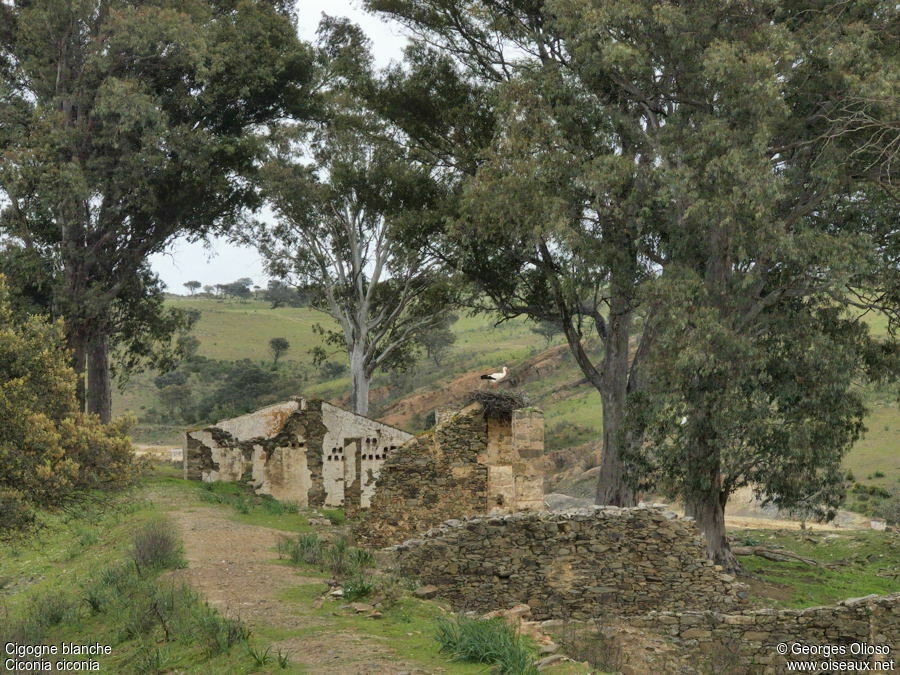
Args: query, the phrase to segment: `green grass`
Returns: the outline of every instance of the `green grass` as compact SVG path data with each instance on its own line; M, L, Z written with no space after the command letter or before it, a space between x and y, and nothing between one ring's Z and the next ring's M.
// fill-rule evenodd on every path
M347 611L336 611L339 605L328 602L318 609L312 609L313 603L327 587L323 584L306 584L289 589L280 594L281 600L303 606L303 611L312 613L316 618L315 625L302 631L300 635L333 634L345 629L382 639L403 658L414 662L421 667L430 671L443 670L458 673L484 673L486 668L482 664L448 663L448 658L440 653L438 645L433 638L433 627L437 619L447 615L438 605L406 597L392 608L383 612L383 618L375 620ZM267 633L268 639L274 639Z
M743 530L735 536L736 543L753 543L770 548L784 547L786 551L820 562L823 566L812 566L799 562L774 562L755 556L741 556L740 561L746 570L768 584L757 598L767 605L797 608L833 604L847 598L889 593L898 591L898 578L883 575L900 572L900 537L894 533L861 531L849 533L758 531Z
M428 602L405 596L393 606L382 610L383 617L375 620L348 610L341 610L339 602L325 602L319 609L314 608L314 603L327 589L325 583L299 585L281 592L279 599L296 605L305 614L310 614L315 617L314 625L290 634L297 636L329 635L348 630L374 637L388 645L404 659L415 663L427 672L478 673L484 674L490 671L483 664L460 661L449 661L448 655L440 653L435 637L438 621L451 616L445 608L433 602ZM592 671L579 664L562 664L543 671L555 675L566 673L587 673ZM261 636L272 641L286 637L284 630L274 627L259 630Z
M879 404L872 407L872 412L866 420L868 430L860 440L856 443L844 462L846 467L853 472L855 480L865 483L887 488L900 488L900 430L900 415L896 405ZM882 472L883 476L875 476L875 472Z
M269 363L268 342L271 337L286 337L292 346L282 360L283 368L307 372L310 376L297 393L334 399L345 396L350 386L346 376L320 382L311 362L310 349L320 344L320 337L311 330L314 324L330 325L328 316L307 308L272 308L265 301L220 301L208 298L169 296L169 305L202 312L194 333L200 340L199 354L212 358L234 360L247 358L260 363ZM411 373L393 380L384 374L377 374L372 388L390 386L389 398L373 403L372 412L375 417L392 402L418 388L434 390L466 371L518 364L546 347L542 337L530 331L531 324L521 318L495 326L492 318L485 316L461 316L452 328L457 340L439 367L424 358ZM548 451L590 440L599 440L602 429L602 411L598 393L588 384L577 384L583 376L567 352L560 366L539 381L529 383L522 388L534 404L545 411ZM845 460L845 466L852 471L857 481L890 489L900 487L900 417L894 391L872 387L865 390L866 399L872 411L866 422L869 431L858 441ZM136 414L158 405L152 373L133 376L124 392L115 394L115 411L133 410ZM183 429L177 425L140 425L138 438L143 442L180 444ZM877 336L886 334L886 318L871 313L864 318ZM245 522L262 524L259 513ZM420 425L430 411L423 410L418 421ZM596 345L591 346L592 355L599 357ZM341 355L334 356L336 363L345 361ZM563 344L558 336L553 345Z
M213 672L250 673L256 669L249 648L264 651L266 646L256 640L250 641L247 628L238 621L221 616L192 591L159 576L164 569L182 566L175 531L161 519L163 513L133 493L83 511L76 515L43 514L44 528L30 537L18 539L0 549L0 578L3 582L3 598L0 607L0 642L16 641L23 644L98 643L111 646L111 654L64 658L70 661L94 660L103 672L142 673L171 672Z
M435 638L441 646L441 652L450 654L455 661L482 663L491 666L498 674L521 675L536 675L539 671L533 665L536 651L530 642L511 628L509 624L501 618L483 619L474 619L460 614L452 618L440 618L436 623Z

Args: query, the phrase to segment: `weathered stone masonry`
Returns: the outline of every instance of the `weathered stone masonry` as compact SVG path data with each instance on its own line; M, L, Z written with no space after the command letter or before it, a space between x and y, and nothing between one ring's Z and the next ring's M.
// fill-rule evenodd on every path
M389 456L411 438L411 434L342 409L320 400L309 400L299 397L212 426L187 432L183 462L185 478L209 481L243 481L252 484L258 493L306 506L343 506L368 507L379 471Z
M726 614L713 611L653 612L629 620L630 625L670 637L683 647L700 655L728 651L737 662L754 673L770 674L785 672L785 661L820 661L870 663L894 660L896 665L900 658L900 593L846 600L834 606L816 607L799 610L758 609ZM833 655L795 653L803 646L830 648ZM780 656L777 647L781 642L787 645L789 653ZM890 653L882 653L886 646Z
M475 403L458 412L438 411L435 429L412 440L391 456L382 468L370 509L354 524L354 537L369 546L381 546L402 541L418 532L423 532L445 520L478 514L503 513L543 509L543 478L539 462L544 447L544 421L542 411L529 408L513 410L509 415L500 417L486 415L481 405Z
M707 560L704 546L695 525L659 508L636 508L596 507L555 513L526 513L448 521L417 539L392 547L396 566L403 573L440 588L439 593L460 609L486 611L526 602L536 619L561 618L586 619L611 615L637 615L653 609L713 609L721 611L740 607L746 589Z

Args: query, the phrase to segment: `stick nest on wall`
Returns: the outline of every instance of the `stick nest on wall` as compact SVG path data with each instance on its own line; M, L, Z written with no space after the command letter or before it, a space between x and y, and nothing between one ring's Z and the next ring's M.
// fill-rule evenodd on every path
M485 417L508 420L511 419L513 410L529 406L527 399L523 394L509 392L475 391L470 394L469 403L477 402L483 407Z

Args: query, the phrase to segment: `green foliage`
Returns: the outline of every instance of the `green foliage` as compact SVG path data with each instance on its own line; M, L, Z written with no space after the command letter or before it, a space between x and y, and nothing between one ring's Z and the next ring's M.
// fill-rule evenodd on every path
M183 283L183 287L187 288L191 295L194 295L202 286L201 282L194 280Z
M332 541L320 539L316 533L298 535L296 538L282 537L278 540L277 549L280 555L284 555L294 564L306 564L315 566L328 572L338 578L361 579L359 575L366 570L375 566L375 559L370 551L350 546L346 538L340 537ZM371 591L371 586L367 586L366 594Z
M346 517L344 511L341 509L321 509L320 513L334 525L339 526L343 525L346 521Z
M306 88L313 78L312 54L298 39L289 13L277 3L249 0L224 11L217 3L200 0L143 6L118 3L98 12L95 3L52 0L41 3L19 3L4 7L3 62L0 83L0 148L5 160L0 166L0 233L15 246L38 253L47 270L52 309L65 317L79 372L87 360L100 378L95 392L88 392L89 409L102 414L109 347L117 347L126 371L150 363L171 363L171 337L186 325L186 317L162 308L162 291L146 260L180 234L200 235L229 228L245 209L261 204L254 180L270 128L286 115L308 116L317 100Z
M273 310L279 307L304 307L308 305L310 301L310 292L302 292L276 279L269 280L267 288L263 295L263 299L270 303Z
M375 587L371 579L361 575L357 575L352 577L343 584L343 598L349 601L353 601L364 598L369 597L372 593Z
M831 605L850 597L860 597L871 594L886 594L896 591L896 581L892 575L900 565L900 543L895 533L870 531L840 532L759 530L743 532L744 537L758 540L765 547L777 550L781 547L799 556L817 561L821 566L814 568L799 562L776 562L755 556L742 556L741 561L747 572L772 585L754 585L759 599L767 606L775 605L796 608Z
M279 554L284 555L294 564L302 564L319 565L322 561L323 542L319 539L318 534L310 534L300 535L293 539L284 536L280 537L276 547Z
M364 415L368 409L368 383L375 371L408 368L426 335L446 326L454 292L438 259L424 247L410 245L404 234L422 221L437 217L430 210L443 193L440 184L396 143L387 139L388 130L353 97L353 88L366 86L371 57L358 30L345 22L325 20L320 31L320 50L339 72L328 96L329 123L314 130L302 154L298 138L285 133L263 169L265 192L279 219L273 224L255 223L245 235L246 242L258 247L272 274L293 286L311 289L313 306L329 314L338 328L320 327L322 345L316 350L315 363L323 363L332 349L346 352L350 364L353 410Z
M537 334L544 338L546 347L549 347L556 337L563 334L561 326L557 323L550 321L540 320L535 322L535 325L531 327L532 332Z
M840 459L862 430L863 404L850 381L897 371L897 340L869 341L858 319L869 310L880 310L897 326L898 293L892 101L896 48L889 36L897 8L886 2L856 3L851 11L811 2L771 7L757 4L622 2L528 4L474 0L461 7L438 0L369 0L368 5L412 27L419 40L383 87L374 87L372 105L391 119L423 154L438 155L434 165L454 167L459 211L422 234L473 281L501 314L561 322L583 374L604 396L604 436L600 499L617 505L630 497L616 474L621 453L657 454L628 466L633 484L663 481L687 498L689 510L721 510L731 490L750 473L775 503L828 513L841 502ZM583 348L592 333L605 347L599 361ZM724 541L720 533L710 533L711 546ZM825 366L816 374L811 353ZM633 425L620 413L629 404ZM460 135L460 117L471 125Z
M538 671L534 664L534 653L526 639L507 624L502 618L478 619L458 615L453 618L439 618L436 623L436 631L435 638L441 646L441 651L448 654L455 660L488 664L494 667L498 673L512 675L536 675Z
M133 423L131 419L121 419L110 425L101 425L95 417L78 414L75 393L75 376L69 365L64 346L63 326L38 316L29 316L21 323L14 323L4 278L0 275L0 505L0 532L9 535L33 522L30 512L33 506L57 506L73 500L91 489L116 489L128 485L133 477L131 446L127 433Z
M166 520L158 520L147 524L140 531L135 534L131 556L137 568L143 572L150 570L173 569L186 566L181 549L179 538L173 524Z
M279 358L287 352L290 347L290 344L286 338L280 337L274 337L269 342L269 347L273 357L273 369L277 364Z

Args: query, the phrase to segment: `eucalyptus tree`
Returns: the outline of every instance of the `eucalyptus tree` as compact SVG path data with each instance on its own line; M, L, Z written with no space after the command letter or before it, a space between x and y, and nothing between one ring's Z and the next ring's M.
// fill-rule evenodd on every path
M298 41L289 3L264 0L73 0L50 0L38 3L22 1L0 4L0 226L3 237L40 258L52 275L52 313L66 318L67 338L86 408L107 420L110 413L110 350L116 348L130 355L129 364L147 355L147 337L164 339L186 322L171 312L159 314L161 296L147 264L148 255L161 251L178 235L198 237L233 226L244 210L260 205L255 175L270 126L286 115L309 116L314 97L309 86L315 69L310 48Z
M370 381L377 369L410 368L421 344L434 330L445 326L451 294L437 259L426 251L409 248L401 234L412 224L431 217L429 209L440 187L431 174L408 160L399 145L383 136L384 131L368 113L346 111L334 114L313 136L305 161L292 143L272 157L264 169L266 193L276 215L274 224L258 224L250 233L273 275L313 294L311 306L328 314L338 324L338 331L319 327L326 344L346 351L350 365L352 410L361 415L368 414ZM323 346L315 350L320 361L327 357Z
M375 101L426 153L459 172L460 211L439 230L445 250L502 311L560 323L577 361L604 401L604 454L598 493L599 503L631 504L631 486L668 483L706 534L709 556L732 569L736 565L724 537L724 507L734 485L750 479L768 498L785 505L817 495L826 510L839 501L838 461L860 430L862 409L852 379L889 366L894 343L875 345L849 310L897 311L895 185L890 171L898 143L891 81L896 68L896 9L885 2L662 3L651 0L451 1L371 0L368 5L404 22L421 38L392 87ZM487 143L472 143L458 120L417 103L430 95L428 78L456 96L448 111L469 110L470 129L487 117L472 100L484 100L491 111ZM812 354L829 361L807 389L776 373L813 374ZM588 329L599 335L604 353L596 364L583 345ZM420 108L432 113L423 124L414 117ZM823 429L828 410L836 410L830 429Z

